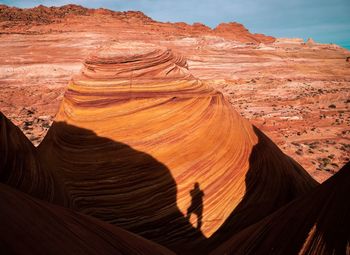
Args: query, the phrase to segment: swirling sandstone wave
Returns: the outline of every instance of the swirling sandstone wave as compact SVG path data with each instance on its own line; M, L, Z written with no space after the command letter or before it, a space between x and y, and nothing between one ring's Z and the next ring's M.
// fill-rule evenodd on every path
M171 248L180 253L200 248L204 241L211 249L227 238L226 229L235 232L254 223L296 197L309 191L316 183L301 167L287 157L262 134L256 134L251 124L239 116L221 94L206 86L187 72L186 60L167 49L145 44L112 44L98 52L87 60L81 74L73 79L69 85L55 122L39 148L39 155L44 168L54 172L60 179L69 199L66 205L76 210L122 227ZM196 218L185 219L187 209L191 207L191 191L196 182L203 193L203 209L201 229L196 229ZM246 219L241 223L237 223L245 209L249 208Z

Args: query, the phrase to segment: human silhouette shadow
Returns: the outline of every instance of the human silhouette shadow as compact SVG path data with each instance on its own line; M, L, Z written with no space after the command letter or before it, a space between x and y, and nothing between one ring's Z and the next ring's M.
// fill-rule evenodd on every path
M145 238L156 242L174 251L178 254L203 254L198 250L206 239L200 230L202 213L198 214L199 229L193 227L177 206L177 185L169 169L163 164L147 153L136 150L126 144L104 137L100 137L90 130L70 125L64 122L54 122L47 135L38 148L38 152L42 168L50 172L53 177L59 184L61 191L57 192L57 196L64 196L48 200L118 226ZM203 208L201 198L198 201L198 193L195 193L193 198L197 206L195 212L198 212L198 208Z
M204 192L201 190L198 182L197 181L194 185L194 188L190 191L191 199L191 204L187 210L186 219L189 220L190 220L190 218L191 214L195 214L197 217L197 229L200 230L202 225L203 209L203 202Z

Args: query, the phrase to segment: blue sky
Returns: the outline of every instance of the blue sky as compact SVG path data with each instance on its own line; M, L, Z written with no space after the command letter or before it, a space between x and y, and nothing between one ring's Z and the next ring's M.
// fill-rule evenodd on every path
M341 45L350 49L350 0L239 0L175 0L88 0L58 0L54 1L44 0L0 0L0 3L20 7L32 7L41 4L48 6L58 6L70 3L77 4L92 8L97 8L102 7L118 11L133 10L139 10L156 20L173 22L182 21L192 24L194 22L200 22L212 27L222 22L235 21L244 24L251 32L263 33L279 37L300 37L306 39L310 37L319 42L326 43L335 43Z

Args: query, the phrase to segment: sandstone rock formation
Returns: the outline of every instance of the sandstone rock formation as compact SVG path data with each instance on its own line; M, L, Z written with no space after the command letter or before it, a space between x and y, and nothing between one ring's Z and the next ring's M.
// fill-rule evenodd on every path
M104 9L93 10L73 5L61 7L40 7L24 10L0 5L0 109L8 118L0 113L0 233L0 253L33 254L77 253L86 254L104 253L109 254L209 254L265 254L273 251L277 254L331 254L335 251L341 254L348 249L348 166L321 186L294 160L283 153L278 146L299 161L318 180L323 181L338 171L339 166L349 160L349 66L344 60L349 52L336 46L318 44L308 45L302 40L278 39L251 33L238 23L221 24L213 30L199 23L192 24L156 22L139 11L117 12ZM48 235L49 241L35 248L31 247ZM272 136L273 142L260 129ZM18 246L17 236L24 241ZM240 115L251 120L256 127ZM33 146L26 136L37 146Z
M7 162L15 162L20 165L26 162L27 154L20 158L4 158L5 172L13 175L12 182L2 178L8 185L48 201L94 217L132 232L165 246L179 254L202 254L212 250L235 234L264 218L292 200L311 191L317 184L300 165L285 155L267 137L238 115L222 95L192 76L188 70L185 59L167 48L137 43L131 44L113 43L101 49L86 60L81 74L74 77L68 87L54 123L38 149L30 149L39 163L31 168L34 176L30 175L17 182L20 169ZM20 144L28 144L22 134L3 117L5 125L3 136L7 137L7 130L14 130L18 133L9 137L20 140ZM47 183L52 190L38 195L32 191ZM18 148L6 147L1 151L9 155L17 155ZM193 187L197 187L203 195L199 200L193 194ZM46 173L39 184L32 183L32 178Z

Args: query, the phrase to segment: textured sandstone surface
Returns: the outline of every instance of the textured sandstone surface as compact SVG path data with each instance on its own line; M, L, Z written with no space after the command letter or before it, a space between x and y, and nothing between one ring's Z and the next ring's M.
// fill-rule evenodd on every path
M35 255L40 254L70 254L74 255L79 254L108 254L112 255L119 254L147 254L151 255L156 254L174 254L173 252L159 245L135 235L122 229L68 209L53 205L15 190L1 183L0 186L1 194L0 199L1 205L0 216L1 229L0 234L1 246L0 250L2 254L31 254Z
M272 252L276 254L349 254L349 245L350 221L347 213L350 209L347 192L349 188L350 176L350 163L347 163L336 175L328 180L308 194L304 195L278 210L258 223L251 226L233 237L210 254L240 254L244 255L261 254L268 254ZM342 233L345 235L338 235Z

